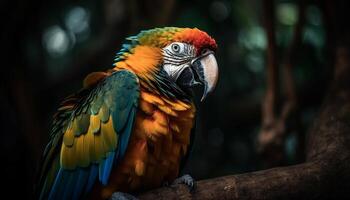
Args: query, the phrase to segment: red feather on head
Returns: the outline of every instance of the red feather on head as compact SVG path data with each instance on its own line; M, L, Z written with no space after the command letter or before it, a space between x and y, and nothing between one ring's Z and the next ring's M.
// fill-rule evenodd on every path
M192 29L188 28L185 28L185 29L181 31L176 33L174 36L175 41L180 41L184 42L189 43L196 47L197 53L198 54L204 49L206 48L212 50L212 51L216 51L217 47L216 41L205 32L200 30L196 28Z

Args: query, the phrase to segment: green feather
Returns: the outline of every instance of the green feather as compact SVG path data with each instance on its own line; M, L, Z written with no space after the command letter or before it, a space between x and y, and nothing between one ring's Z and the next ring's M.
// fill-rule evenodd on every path
M82 114L78 116L73 120L73 122L72 126L74 135L78 136L87 132L90 124L90 114Z

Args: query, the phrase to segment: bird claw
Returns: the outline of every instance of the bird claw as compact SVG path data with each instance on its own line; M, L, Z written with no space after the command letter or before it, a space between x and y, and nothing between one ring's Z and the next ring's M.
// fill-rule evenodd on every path
M109 200L139 200L136 197L130 194L121 192L114 192L110 198Z
M184 175L178 178L173 181L172 185L184 184L189 188L190 192L193 192L195 190L196 186L196 182L190 175L186 174L187 175Z

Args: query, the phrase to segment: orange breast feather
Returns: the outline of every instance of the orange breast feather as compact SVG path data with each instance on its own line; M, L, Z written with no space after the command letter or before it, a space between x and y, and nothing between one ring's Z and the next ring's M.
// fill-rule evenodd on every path
M133 131L125 157L112 172L108 185L104 187L99 186L96 192L100 193L100 197L107 198L115 191L130 192L159 187L164 182L172 182L178 176L181 158L186 155L190 141L190 136L194 121L195 109L194 104L187 104L183 102L166 99L147 92L141 89L139 107Z

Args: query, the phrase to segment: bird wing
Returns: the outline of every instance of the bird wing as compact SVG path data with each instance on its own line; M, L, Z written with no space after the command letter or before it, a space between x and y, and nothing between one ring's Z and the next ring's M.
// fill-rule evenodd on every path
M103 184L107 184L110 173L113 166L117 165L124 155L127 148L133 125L137 109L139 96L140 93L138 80L135 74L126 70L120 70L113 73L102 80L92 88L84 89L78 93L67 98L62 104L55 116L49 142L44 152L41 173L39 176L40 199L78 199L85 196L92 188L97 179Z

